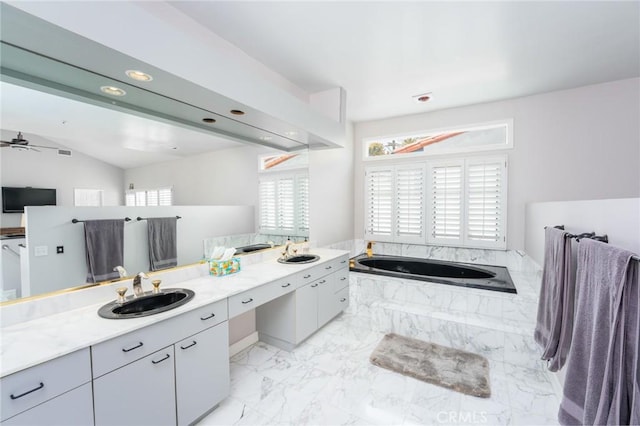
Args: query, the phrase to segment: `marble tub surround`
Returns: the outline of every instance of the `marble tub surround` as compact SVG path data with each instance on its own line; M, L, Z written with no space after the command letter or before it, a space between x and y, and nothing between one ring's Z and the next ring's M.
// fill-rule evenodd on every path
M60 356L147 326L256 287L302 271L317 264L299 265L283 265L272 259L264 262L244 266L240 273L222 277L203 275L178 281L183 275L167 276L168 286L188 288L195 292L195 297L188 303L175 309L155 315L140 318L121 320L113 320L100 318L97 313L99 307L115 298L115 292L111 293L107 291L111 286L100 288L97 292L80 296L73 303L80 303L80 299L85 302L84 306L65 310L65 303L52 303L56 306L45 306L50 313L43 315L29 315L29 319L9 325L4 325L0 331L2 338L0 345L0 377L4 376ZM315 248L314 252L320 256L322 261L328 261L344 255L342 251ZM202 274L202 270L197 266L185 274ZM0 307L0 311L10 307ZM109 293L107 297L102 291ZM172 273L179 273L175 269Z

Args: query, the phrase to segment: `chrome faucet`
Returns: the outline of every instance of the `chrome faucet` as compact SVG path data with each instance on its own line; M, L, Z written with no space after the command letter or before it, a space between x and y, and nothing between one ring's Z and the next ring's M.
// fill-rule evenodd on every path
M134 298L141 295L145 292L143 292L141 280L144 279L149 279L149 278L144 272L140 272L134 277L133 282L133 286Z
M293 243L291 240L287 240L284 251L281 258L285 260L290 258L291 256L292 258L292 250L294 256L297 252L297 249L292 249L291 247Z

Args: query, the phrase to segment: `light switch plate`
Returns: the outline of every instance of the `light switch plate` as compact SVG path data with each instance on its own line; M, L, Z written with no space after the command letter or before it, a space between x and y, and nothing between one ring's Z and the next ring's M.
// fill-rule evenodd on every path
M48 247L46 246L36 246L34 250L34 255L37 256L47 256L48 254Z

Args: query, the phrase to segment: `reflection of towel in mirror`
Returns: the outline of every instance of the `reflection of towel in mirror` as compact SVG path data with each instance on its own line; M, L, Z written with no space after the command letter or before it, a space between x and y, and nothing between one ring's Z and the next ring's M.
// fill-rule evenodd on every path
M549 361L548 366L549 371L558 371L563 367L570 348L573 325L575 284L571 254L571 240L565 231L555 228L547 227L545 231L545 252L543 276L541 284L536 326L534 335L535 341L543 348L542 359Z
M121 218L120 220L89 220L84 222L86 254L87 270L87 282L96 282L119 278L119 273L113 268L123 264L124 232L124 222Z
M630 424L630 419L637 419L638 400L633 398L638 373L635 361L639 355L638 320L638 274L636 261L632 260L633 253L598 241L583 238L578 245L578 258L576 284L576 304L573 340L567 362L563 397L558 417L562 425L585 424Z
M150 266L150 271L155 271L177 266L177 217L169 217L165 218L147 218L149 252Z

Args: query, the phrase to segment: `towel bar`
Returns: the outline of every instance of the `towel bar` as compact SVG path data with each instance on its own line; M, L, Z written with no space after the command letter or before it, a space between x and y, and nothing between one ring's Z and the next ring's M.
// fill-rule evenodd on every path
M85 220L79 220L75 218L73 218L71 222L75 224L77 223L86 222ZM132 220L128 217L126 217L122 220L126 221L130 221ZM101 220L99 219L94 219L97 220Z

